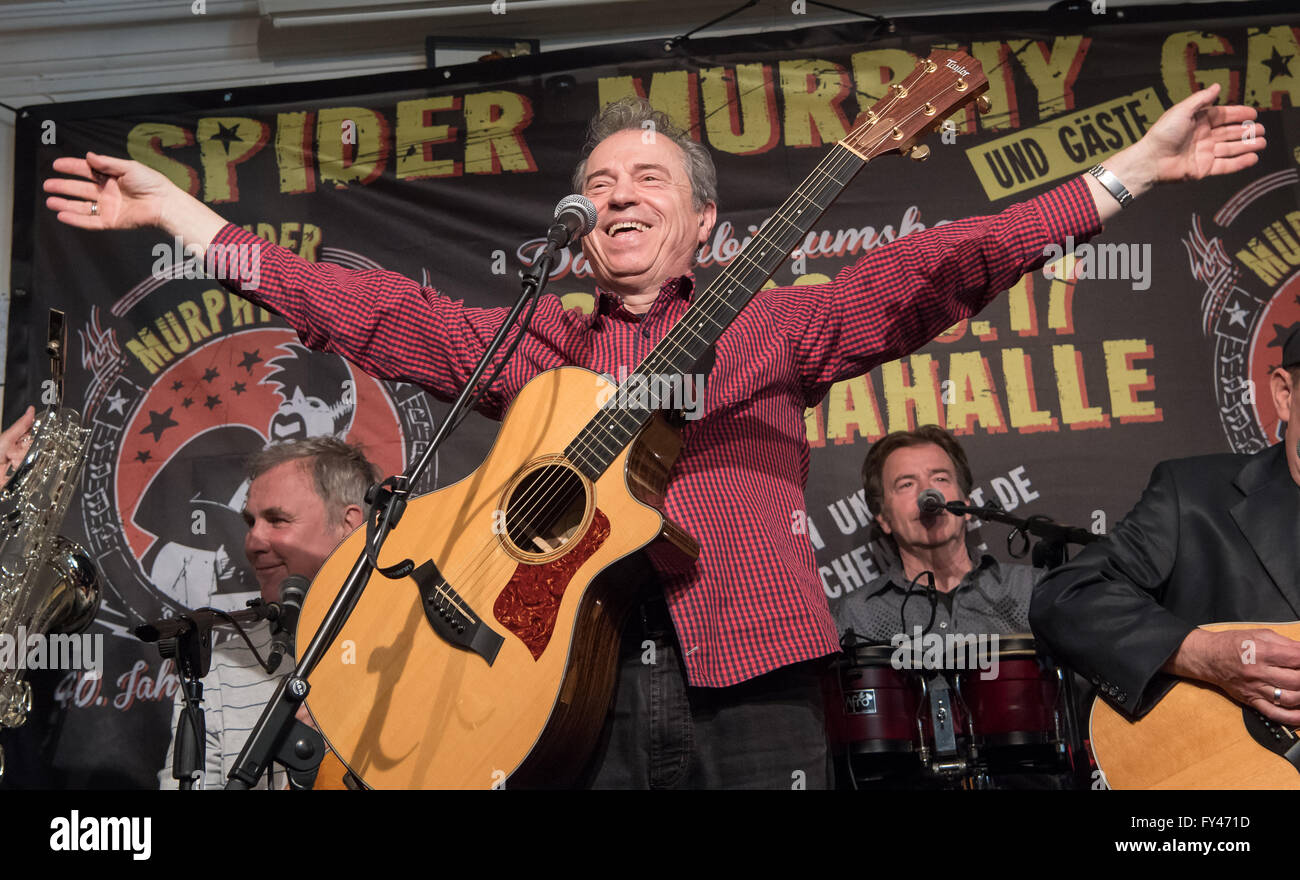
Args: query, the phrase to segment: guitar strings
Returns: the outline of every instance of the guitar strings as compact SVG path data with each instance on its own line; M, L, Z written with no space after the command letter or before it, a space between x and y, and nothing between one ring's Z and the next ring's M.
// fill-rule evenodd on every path
M819 204L804 194L804 188L819 175L831 177L864 157L845 147L843 155L833 153L827 157L832 161L818 163L806 178L768 220L761 231L737 257L731 265L748 264L748 268L761 269L761 265L748 255L760 237L766 237L769 230L776 232L779 225L784 223L786 232L799 229L793 218L784 216L787 209L795 210L791 203L797 195L815 204ZM451 582L467 583L485 575L484 568L497 560L507 567L518 562L511 556L501 557L491 552L496 544L495 540L486 541L461 570L451 575L444 575L440 583L434 587L434 592L472 620L472 616L456 598L443 591L443 587L450 589ZM541 524L534 518L555 500L555 487L566 476L561 466L558 474L545 476L537 485L530 486L526 493L513 506L521 510L519 518L527 529L538 529ZM732 307L721 295L714 292L728 273L724 273L706 288L699 304L699 314L719 326L712 318ZM640 374L648 362L664 353L658 351L662 345L666 353L676 346L677 354L688 354L685 348L672 339L673 331L684 324L679 320L645 360L636 373ZM587 464L596 451L589 436L593 433L584 427L573 457L574 462ZM877 120L863 123L869 130L904 97L895 89L894 94L878 112L875 106L871 111L877 113ZM562 511L566 509L579 497L587 493L581 482L578 491L569 490L560 503L550 509ZM910 91L923 77L932 72L925 68L919 68L912 83L904 83L904 88ZM875 150L893 135L891 129L867 148L867 152ZM626 443L616 449L609 449L601 442L602 452L618 456L627 447ZM905 123L925 112L923 107L903 117L899 124ZM847 182L840 185L840 193L847 186ZM829 204L820 207L822 212L829 208ZM745 304L757 293L753 291ZM726 330L724 325L718 335ZM842 140L837 146L843 146Z

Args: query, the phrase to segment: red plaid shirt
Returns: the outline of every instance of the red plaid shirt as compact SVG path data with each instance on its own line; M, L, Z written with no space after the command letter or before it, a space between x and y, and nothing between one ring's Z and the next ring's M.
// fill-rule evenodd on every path
M810 464L803 412L823 397L831 385L913 352L960 319L977 314L995 295L1044 262L1043 248L1070 235L1082 241L1100 230L1095 204L1082 178L995 215L942 224L871 251L827 284L761 290L719 339L704 399L704 417L685 424L685 447L671 475L664 512L695 536L702 551L696 563L684 564L666 552L651 553L661 576L692 686L729 686L786 665L835 653L839 643L806 530L793 525L805 507L804 490ZM307 262L287 250L262 243L260 289L250 298L283 316L309 347L343 355L374 376L417 383L442 400L454 399L508 310L471 308L394 272L349 270L333 264ZM526 382L543 370L573 364L616 376L633 370L686 310L695 289L692 276L669 279L646 315L631 314L611 295L603 292L592 315L564 309L556 296L542 298L527 335L479 409L497 420ZM252 244L260 239L230 224L213 241L222 245Z

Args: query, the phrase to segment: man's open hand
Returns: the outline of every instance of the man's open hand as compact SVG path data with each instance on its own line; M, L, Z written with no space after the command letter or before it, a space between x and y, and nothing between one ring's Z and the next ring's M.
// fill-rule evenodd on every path
M1257 113L1254 108L1241 105L1218 106L1214 104L1220 90L1217 83L1194 94L1167 110L1137 143L1115 155L1104 163L1135 196L1156 183L1184 181L1231 173L1250 167L1259 161L1257 154L1266 147L1263 126L1256 122Z
M85 158L61 157L54 161L53 170L67 176L46 178L42 188L49 194L45 206L55 211L60 222L85 230L122 230L155 226L182 238L185 245L200 254L225 224L224 220L204 204L179 188L161 173L138 162L88 152Z
M72 177L50 177L43 182L43 189L52 195L46 199L47 207L57 212L57 219L65 224L90 230L129 229L161 225L164 200L176 187L161 173L138 162L87 152L86 158L60 157L52 163L55 171Z

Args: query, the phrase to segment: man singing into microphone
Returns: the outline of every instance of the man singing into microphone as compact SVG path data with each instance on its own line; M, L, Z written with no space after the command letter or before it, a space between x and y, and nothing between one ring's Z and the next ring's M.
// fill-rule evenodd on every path
M961 633L1008 634L1029 632L1028 609L1037 572L1028 566L1001 563L986 553L975 559L967 543L967 515L953 515L940 508L927 514L924 495L936 493L934 507L951 500L967 503L974 479L964 451L952 434L933 424L915 430L892 432L870 447L862 472L867 504L876 516L871 529L881 575L838 607L838 624L842 633L851 629L860 640L888 643L899 632L911 638L915 627L942 635ZM933 575L934 591L929 590L929 574Z
M264 602L280 601L281 584L293 574L311 580L337 545L365 520L365 491L378 479L374 469L359 449L333 437L319 437L269 446L249 462L250 487L242 515L249 526L244 549L258 581ZM204 788L221 788L281 677L293 667L292 649L286 652L275 674L268 673L242 638L235 637L213 649L209 675L203 680L206 732ZM172 772L176 728L184 704L178 691L172 722L173 738L159 776L160 789L175 789L179 785ZM245 628L258 653L265 659L274 649L271 625L266 621ZM285 780L274 765L258 787L282 788Z

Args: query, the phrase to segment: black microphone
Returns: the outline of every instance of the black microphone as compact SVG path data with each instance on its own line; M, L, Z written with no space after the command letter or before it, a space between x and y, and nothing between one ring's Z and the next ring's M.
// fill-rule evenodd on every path
M557 249L565 247L594 230L597 224L597 210L590 200L580 194L572 194L560 200L555 209L554 216L556 220L548 232L547 243Z
M942 512L946 512L946 499L940 491L932 488L921 491L918 497L918 507L922 515L933 515Z
M280 664L284 655L293 651L296 627L303 600L310 584L306 578L296 575L290 575L280 584L280 603L281 609L272 640L272 648L267 660L267 671L273 674Z

